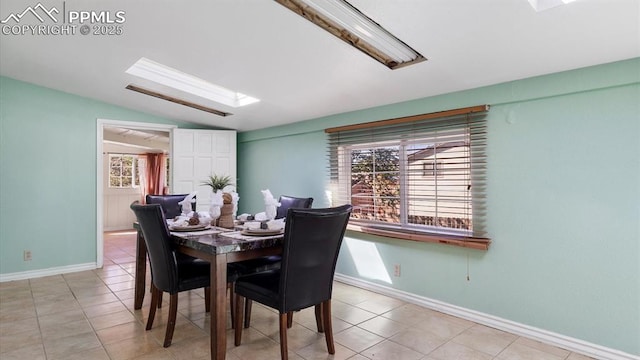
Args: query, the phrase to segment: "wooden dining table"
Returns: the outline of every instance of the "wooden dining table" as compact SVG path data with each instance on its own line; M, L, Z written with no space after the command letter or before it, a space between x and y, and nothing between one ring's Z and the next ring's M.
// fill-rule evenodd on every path
M226 229L216 228L197 232L171 232L172 238L175 244L176 251L210 262L210 287L211 291L210 302L210 344L212 360L224 360L226 355L226 322L227 264L271 255L281 254L283 235L257 236L242 235L239 231L232 232ZM146 265L147 251L143 235L138 224L134 222L134 227L137 231L134 309L140 309L146 292Z

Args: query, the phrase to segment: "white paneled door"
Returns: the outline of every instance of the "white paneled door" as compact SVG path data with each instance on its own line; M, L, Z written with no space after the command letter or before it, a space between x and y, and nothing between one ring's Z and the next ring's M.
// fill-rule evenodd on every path
M230 176L234 185L236 181L236 131L226 130L202 130L174 129L172 137L172 148L171 167L172 179L171 183L172 193L176 194L197 191L197 211L208 211L211 200L211 189L207 186L201 184L211 175Z

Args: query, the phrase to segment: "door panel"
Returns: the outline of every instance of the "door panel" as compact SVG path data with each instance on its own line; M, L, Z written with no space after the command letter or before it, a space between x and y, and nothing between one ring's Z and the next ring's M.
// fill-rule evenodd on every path
M236 180L236 132L227 130L198 130L174 129L173 135L172 178L172 193L189 193L193 191L197 191L197 211L207 211L210 205L212 192L210 188L201 184L208 176L213 174L231 177L233 184Z

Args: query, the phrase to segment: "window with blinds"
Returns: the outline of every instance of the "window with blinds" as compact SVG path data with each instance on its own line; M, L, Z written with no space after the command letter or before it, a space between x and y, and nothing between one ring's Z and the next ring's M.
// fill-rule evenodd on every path
M329 160L332 189L332 200L334 205L349 203L353 205L350 223L367 232L422 241L435 241L485 249L489 242L485 228L486 138L486 114L488 106L479 106L329 129Z

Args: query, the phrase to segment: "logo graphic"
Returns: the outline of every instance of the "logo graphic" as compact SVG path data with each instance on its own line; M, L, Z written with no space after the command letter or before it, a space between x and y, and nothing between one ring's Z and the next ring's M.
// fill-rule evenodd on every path
M54 13L59 15L59 11L54 7L51 8L51 10L47 10L40 2L34 7L29 6L22 12L18 14L11 14L4 20L0 21L3 25L11 20L16 21L14 22L19 23L26 14L30 13L38 19L41 23L45 22L45 19L37 13L39 9L42 12L52 20L57 23L58 22L57 18L53 16Z
M124 33L124 24L126 20L126 12L122 10L116 10L76 8L68 8L65 0L58 7L51 6L50 10L40 2L33 6L28 6L24 10L11 13L0 21L1 36L72 36L78 34L82 36L118 36Z

